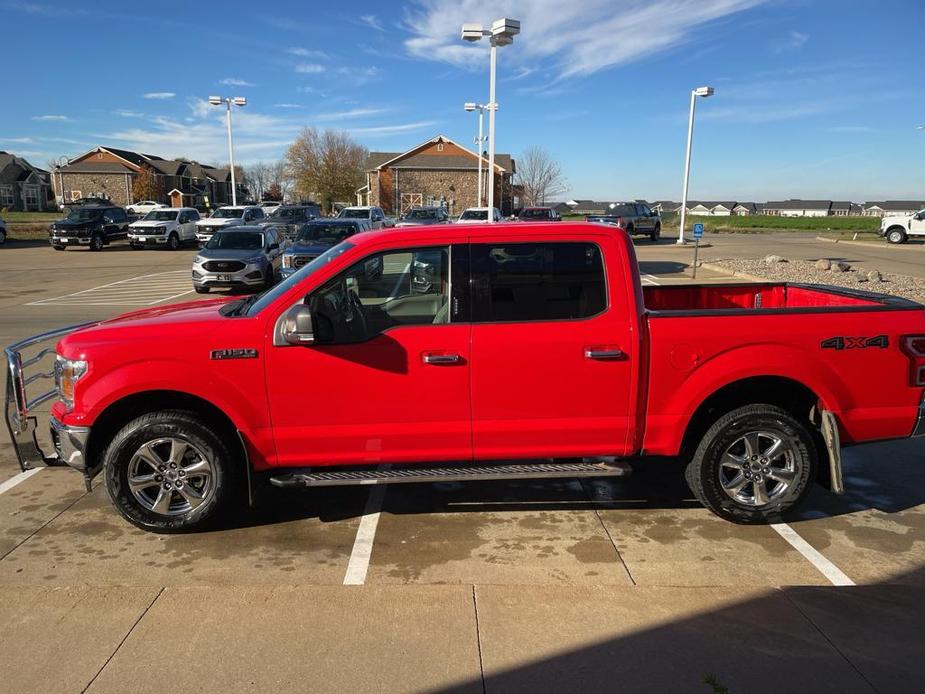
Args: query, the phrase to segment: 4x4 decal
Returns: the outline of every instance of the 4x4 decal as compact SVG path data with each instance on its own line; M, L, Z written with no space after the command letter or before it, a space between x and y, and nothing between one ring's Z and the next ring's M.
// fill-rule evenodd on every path
M879 335L872 337L831 337L821 342L821 349L827 349L842 350L849 349L878 348L885 349L889 347L889 340L887 335Z

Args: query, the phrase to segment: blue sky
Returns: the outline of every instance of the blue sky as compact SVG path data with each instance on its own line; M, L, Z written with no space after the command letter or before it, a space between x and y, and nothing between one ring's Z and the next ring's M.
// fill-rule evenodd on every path
M522 34L499 54L497 149L515 155L534 144L544 146L563 165L572 197L680 199L689 91L700 83L715 86L716 96L698 102L691 198L753 200L795 197L863 200L925 196L925 98L921 28L925 23L925 1L844 2L840 0L498 0L411 0L407 2L183 2L0 0L0 25L7 62L0 113L0 147L41 164L103 144L215 163L227 160L222 110L206 105L208 94L246 95L249 105L235 112L236 156L241 163L278 159L302 126L345 129L371 150L401 151L440 133L471 147L478 120L462 110L463 101L488 101L488 48L459 41L459 24L508 15L522 20Z

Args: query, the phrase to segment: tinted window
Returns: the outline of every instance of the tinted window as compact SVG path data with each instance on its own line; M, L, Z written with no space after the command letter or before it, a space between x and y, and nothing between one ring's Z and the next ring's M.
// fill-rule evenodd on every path
M346 208L342 210L338 216L342 218L369 219L371 214L369 210L365 209L356 209Z
M602 312L607 304L604 270L600 249L592 243L545 243L541 244L471 245L473 303L473 320L479 322L522 321L537 321L586 318Z
M487 221L488 217L488 211L485 209L467 209L461 214L460 219L467 220L474 220Z
M116 222L121 222L126 221L127 217L123 209L119 208L114 208L107 214Z
M297 243L316 243L333 245L356 232L356 227L352 224L308 224L303 227L297 238Z

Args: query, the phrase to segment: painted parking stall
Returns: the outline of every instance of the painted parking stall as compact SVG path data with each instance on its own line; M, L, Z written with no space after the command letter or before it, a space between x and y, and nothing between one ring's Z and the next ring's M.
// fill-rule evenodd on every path
M25 304L29 306L116 306L137 307L152 306L170 301L193 293L189 270L172 270L142 275L59 296L39 300Z

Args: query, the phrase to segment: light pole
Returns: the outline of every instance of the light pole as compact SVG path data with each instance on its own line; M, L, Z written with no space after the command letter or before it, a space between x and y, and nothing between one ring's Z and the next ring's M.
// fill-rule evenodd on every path
M461 39L475 43L485 37L490 37L490 71L489 102L487 106L489 110L489 132L488 197L487 204L489 209L487 215L489 223L493 223L495 151L495 113L497 109L496 96L496 69L497 59L496 52L498 47L512 44L514 36L520 33L520 20L501 18L492 23L491 29L484 29L481 24L473 23L462 24Z
M689 121L685 168L680 224L679 238L677 243L682 245L685 243L684 236L689 180L694 119L696 99L698 97L706 98L714 95L714 88L707 86L695 88L691 93Z
M234 164L231 109L233 104L240 107L246 106L247 101L245 97L230 97L210 96L208 100L209 104L215 106L225 104L227 108L226 115L228 142L229 158L231 174L232 198L232 205L237 206L236 193L236 180Z
M478 135L475 139L478 156L478 184L477 207L481 207L483 198L482 193L483 189L482 176L482 149L485 138L483 135L483 118L484 112L489 106L472 102L468 102L463 105L466 112L478 111L479 115Z

